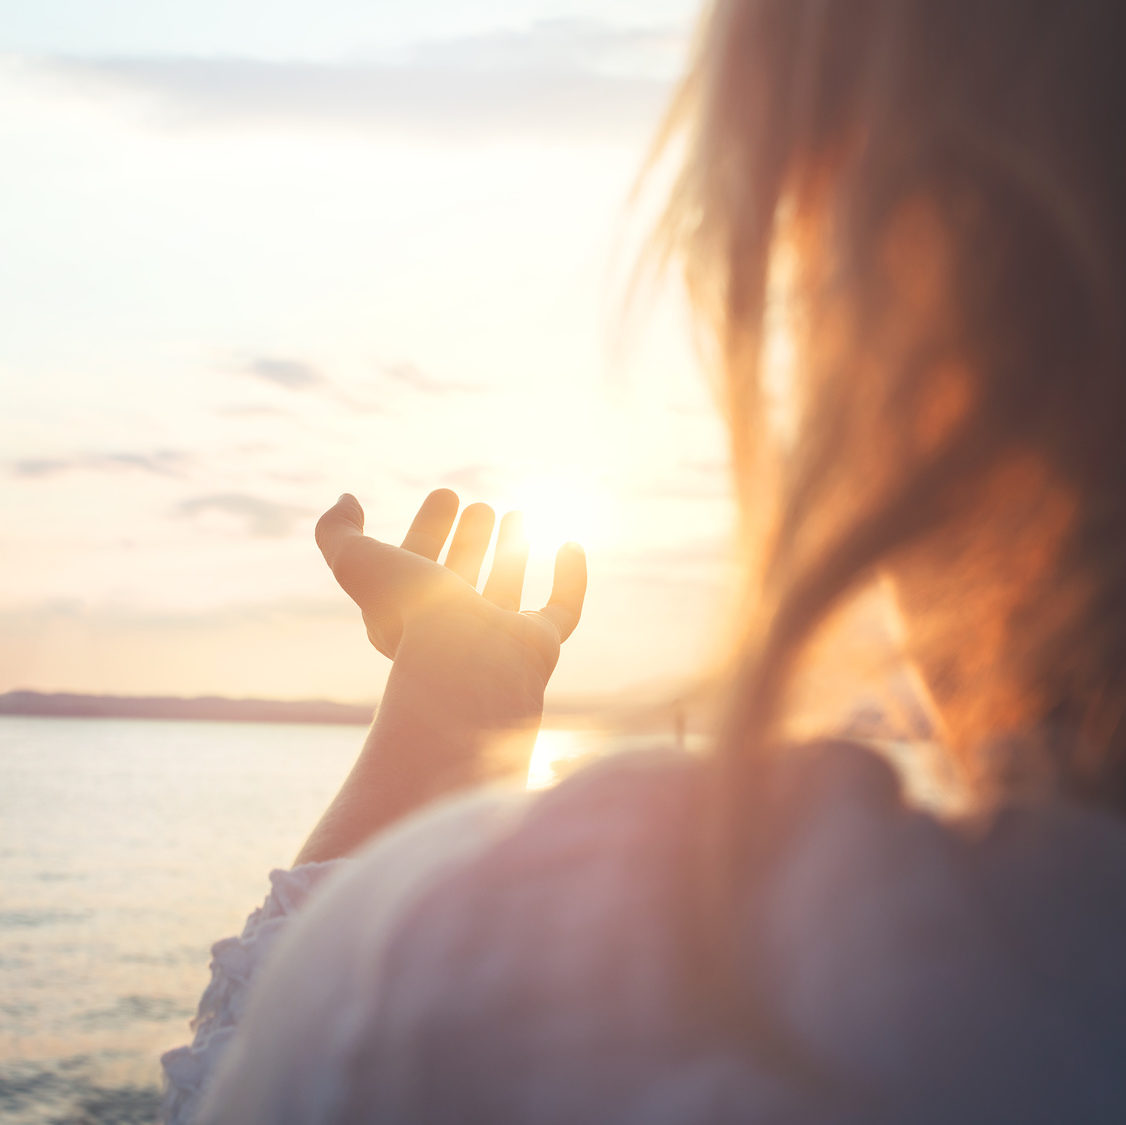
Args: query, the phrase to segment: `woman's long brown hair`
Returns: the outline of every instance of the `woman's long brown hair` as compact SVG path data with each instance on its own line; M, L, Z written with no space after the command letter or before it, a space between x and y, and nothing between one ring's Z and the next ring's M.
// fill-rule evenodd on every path
M1123 365L1126 301L1126 9L1111 0L717 0L702 23L691 68L671 111L667 133L684 144L684 157L660 233L662 246L683 263L693 305L715 340L748 556L749 610L714 764L714 800L703 851L706 912L727 911L773 847L782 826L772 818L771 771L786 729L791 691L813 639L835 610L885 568L916 592L914 649L957 736L951 749L968 760L1008 732L1053 726L1057 786L1126 811L1126 370ZM784 451L771 439L762 353L773 266L782 247L794 261L792 297L800 347L792 391L796 438ZM712 912L709 934L732 930Z

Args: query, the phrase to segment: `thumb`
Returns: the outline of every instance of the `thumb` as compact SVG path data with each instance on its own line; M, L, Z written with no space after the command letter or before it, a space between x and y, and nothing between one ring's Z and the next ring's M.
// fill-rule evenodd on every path
M402 614L416 604L426 585L427 570L441 570L428 559L363 535L363 510L355 497L345 493L318 521L315 532L316 541L338 584L363 611L370 631L398 629Z
M350 494L346 493L341 495L337 502L320 517L315 528L315 540L327 564L333 569L343 550L350 542L363 535L364 519L363 509L356 498Z

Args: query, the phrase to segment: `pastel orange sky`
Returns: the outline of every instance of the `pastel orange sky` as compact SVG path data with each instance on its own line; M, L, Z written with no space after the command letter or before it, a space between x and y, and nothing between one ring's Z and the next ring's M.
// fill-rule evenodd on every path
M7 171L0 182L0 406L0 569L0 689L371 699L387 673L312 544L315 517L345 489L365 503L369 533L397 541L429 488L448 485L469 501L524 505L535 534L528 598L543 601L554 541L578 537L589 549L591 580L585 620L566 648L552 688L559 694L604 693L697 671L724 612L729 511L724 436L687 341L683 309L663 295L622 331L619 300L643 221L629 221L624 205L684 51L696 6L686 3L328 2L308 4L213 1L184 5L45 1L6 12L0 39L0 137Z

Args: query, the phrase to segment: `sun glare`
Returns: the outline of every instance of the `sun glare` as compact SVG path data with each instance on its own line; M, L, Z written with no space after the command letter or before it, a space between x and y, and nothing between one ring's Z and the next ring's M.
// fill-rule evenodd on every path
M533 790L548 788L554 784L569 771L599 752L599 741L587 732L559 729L544 729L539 732L530 762L526 783L527 788Z
M615 505L607 489L581 471L560 471L530 476L513 489L508 506L523 512L525 532L531 553L536 556L551 556L565 542L576 541L589 550L604 545L612 528Z
M795 296L800 264L797 252L792 244L783 241L772 257L768 282L769 296L765 321L764 376L768 418L775 433L784 446L791 446L797 433L798 411L796 372L798 357L798 322Z

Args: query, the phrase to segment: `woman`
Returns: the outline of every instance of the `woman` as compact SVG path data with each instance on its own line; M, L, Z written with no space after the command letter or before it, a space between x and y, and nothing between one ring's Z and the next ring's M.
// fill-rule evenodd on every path
M603 762L535 800L486 789L433 805L431 800L489 775L483 751L499 731L526 741L562 640L577 621L585 578L580 555L563 553L551 602L541 614L517 615L520 564L511 525L484 599L432 562L453 521L454 497L440 492L426 502L402 551L362 539L359 506L346 497L321 520L317 539L342 586L362 607L373 643L396 659L385 702L356 771L241 940L220 944L193 1051L170 1055L171 1119L186 1120L203 1085L205 1122L1126 1121L1126 969L1119 945L1126 928L1126 364L1125 16L1115 0L717 0L669 125L687 151L662 231L716 345L744 523L750 610L724 725L711 756L643 755ZM835 614L877 579L887 582L968 806L940 819L909 804L891 767L862 747L794 737L803 668ZM763 361L768 306L779 292L799 350L785 395ZM450 570L475 581L489 516L471 507L455 533ZM260 953L281 935L261 975Z

